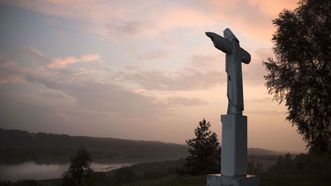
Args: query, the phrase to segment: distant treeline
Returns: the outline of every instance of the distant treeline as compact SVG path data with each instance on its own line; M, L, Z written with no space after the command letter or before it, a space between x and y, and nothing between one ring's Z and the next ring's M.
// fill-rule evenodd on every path
M159 142L127 140L111 138L88 137L80 136L72 136L61 134L39 133L32 133L27 131L2 129L0 127L0 163L18 163L32 160L38 162L67 162L74 153L82 146L89 151L94 161L123 162L132 162L170 160L187 157L187 146L175 144Z

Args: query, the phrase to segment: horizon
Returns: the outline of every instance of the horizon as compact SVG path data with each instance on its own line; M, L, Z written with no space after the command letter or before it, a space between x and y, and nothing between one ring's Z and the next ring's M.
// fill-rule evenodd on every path
M187 144L186 143L180 144L181 143L176 143L164 141L146 140L133 139L123 138L116 138L109 136L79 136L62 133L58 133L40 132L34 132L18 129L10 129L0 128L0 129L7 130L21 131L29 133L38 134L38 133L56 135L64 135L72 137L79 137L96 138L112 139L119 140L133 141L144 142L152 142L168 144L176 145L180 145L187 146ZM263 150L270 151L276 153L283 153L298 154L302 152L288 151L276 151L272 149L269 149L261 147L248 147L248 149Z
M154 141L179 144L185 144L186 139L192 138L199 121L204 118L212 124L211 129L221 139L220 115L226 112L227 105L226 88L225 55L215 50L205 32L210 31L220 34L228 26L238 38L241 46L252 55L251 63L243 66L244 115L248 116L248 147L266 149L281 152L306 152L306 146L302 137L286 118L287 110L284 104L277 104L267 92L263 77L266 73L262 64L268 57L274 57L271 38L276 29L271 23L284 8L292 10L297 6L298 0L286 0L274 2L266 2L261 0L237 1L169 1L137 2L128 0L119 2L105 1L77 1L51 0L47 1L37 0L29 2L4 0L0 2L0 23L3 27L0 31L0 128L49 133L64 134L75 136L100 137L111 136L112 138L145 141Z

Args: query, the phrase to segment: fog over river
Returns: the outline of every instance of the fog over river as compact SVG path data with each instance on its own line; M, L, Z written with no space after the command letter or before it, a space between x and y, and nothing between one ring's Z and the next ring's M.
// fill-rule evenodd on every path
M34 162L26 162L21 164L13 165L0 165L0 179L3 180L15 181L19 180L28 179L33 179L38 180L47 179L60 178L68 168L70 164L37 164ZM91 168L95 171L104 172L109 171L120 168L125 166L129 166L132 164L124 163L103 164L101 163L91 163Z

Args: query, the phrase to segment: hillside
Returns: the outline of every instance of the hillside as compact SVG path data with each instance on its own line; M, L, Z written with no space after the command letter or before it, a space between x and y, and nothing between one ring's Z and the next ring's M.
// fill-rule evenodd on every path
M248 154L253 155L273 155L282 154L278 152L265 149L257 148L249 148L248 150Z
M82 146L88 150L95 161L122 162L133 162L169 160L182 158L187 155L187 147L184 145L150 141L140 141L109 138L88 137L82 136L72 136L61 134L39 133L34 133L18 130L9 130L0 128L0 163L18 163L24 161L32 160L42 162L66 162L75 151Z
M76 150L83 146L90 152L95 162L146 162L168 160L174 160L186 157L188 154L186 145L181 145L177 144L151 141L145 141L129 140L109 138L78 136L71 136L63 134L39 133L32 133L27 131L2 129L0 127L0 163L19 163L25 161L33 161L42 163L61 162L67 162ZM278 153L268 150L255 148L251 148L247 150L249 155L275 155Z

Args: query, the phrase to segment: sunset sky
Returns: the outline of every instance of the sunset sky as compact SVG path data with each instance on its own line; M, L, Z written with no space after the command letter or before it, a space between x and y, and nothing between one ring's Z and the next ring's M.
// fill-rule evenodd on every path
M282 151L305 152L305 144L290 123L285 120L287 113L285 106L277 104L267 92L263 77L266 73L261 63L269 57L273 57L271 39L275 29L271 22L284 9L294 9L299 1L293 0L267 1L263 0L158 0L144 1L140 0L98 1L83 0L79 1L53 0L0 0L0 128L27 130L33 132L47 132L79 135L162 141L184 144L186 139L193 137L193 131L202 117L211 122L213 131L220 137L220 114L225 114L227 109L225 55L216 49L204 32L209 31L220 33L228 27L236 34L242 47L252 55L251 63L243 66L245 116L248 115L248 146Z

